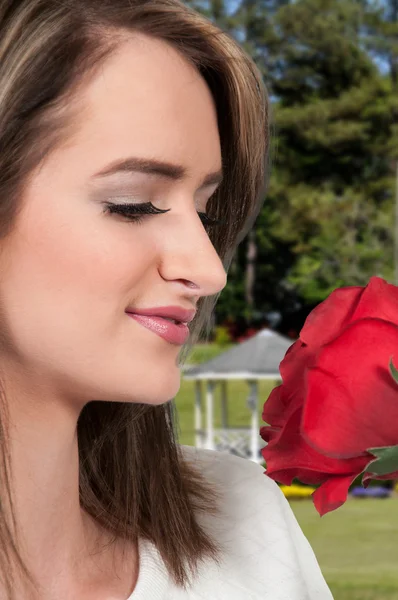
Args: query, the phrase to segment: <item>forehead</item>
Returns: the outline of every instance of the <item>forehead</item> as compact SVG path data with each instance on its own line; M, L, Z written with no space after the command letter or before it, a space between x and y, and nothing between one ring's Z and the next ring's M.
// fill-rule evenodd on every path
M105 163L117 157L133 155L162 160L183 165L188 171L201 175L221 168L221 154L216 111L213 99L205 81L194 67L172 47L164 42L141 35L137 35L126 40L110 58L100 68L93 79L80 90L78 101L83 110L81 122L77 126L73 140L86 154L87 160L91 157Z

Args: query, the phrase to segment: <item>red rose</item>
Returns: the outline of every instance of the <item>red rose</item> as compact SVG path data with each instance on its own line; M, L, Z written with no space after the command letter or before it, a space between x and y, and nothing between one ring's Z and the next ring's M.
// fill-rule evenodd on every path
M398 388L389 370L391 357L398 365L398 288L374 276L366 287L348 287L337 289L309 315L300 334L300 339L290 347L280 365L282 384L273 390L264 406L262 418L269 426L261 427L261 437L269 443L261 452L267 464L267 475L285 485L291 485L294 477L307 484L321 484L313 495L314 503L320 515L337 508L346 501L349 487L355 478L363 472L375 458L370 449L398 445ZM362 484L367 485L370 479L398 478L396 471L387 475L376 475L372 472L365 473Z

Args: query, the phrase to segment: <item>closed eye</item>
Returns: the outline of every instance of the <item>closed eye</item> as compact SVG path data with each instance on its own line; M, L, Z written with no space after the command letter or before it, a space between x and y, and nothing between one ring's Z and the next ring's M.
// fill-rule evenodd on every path
M145 217L145 216L157 214L163 214L170 211L172 209L160 209L156 207L150 202L144 203L128 203L121 204L107 203L107 212L112 214L113 213L119 214L127 218L129 222L141 223ZM198 214L204 226L216 226L220 225L225 221L222 219L214 219L209 217L206 213L198 212Z

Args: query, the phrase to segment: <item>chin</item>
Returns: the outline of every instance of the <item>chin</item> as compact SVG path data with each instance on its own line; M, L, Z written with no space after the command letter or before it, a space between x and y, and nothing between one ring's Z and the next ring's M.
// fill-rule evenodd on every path
M173 400L176 395L176 393L170 396L165 397L163 392L162 396L141 396L139 400L136 398L132 399L131 397L128 399L120 400L121 402L132 403L130 404L138 403L147 405L158 406L165 404Z
M117 401L123 402L138 403L154 405L160 405L170 401L176 396L180 389L181 385L181 376L180 371L171 367L168 371L165 377L161 377L160 368L155 375L151 369L147 371L148 375L141 379L139 387L134 381L122 394L114 393L113 398Z

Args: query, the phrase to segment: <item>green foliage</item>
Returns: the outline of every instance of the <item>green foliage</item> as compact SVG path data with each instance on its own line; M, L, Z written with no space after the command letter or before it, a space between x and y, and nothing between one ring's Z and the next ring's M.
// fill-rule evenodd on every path
M372 461L367 465L366 470L373 474L382 475L390 475L394 473L398 470L398 446L390 446L386 447L368 448L366 451L378 458Z
M223 0L196 0L194 4L238 40L254 58L263 75L271 97L273 126L271 176L267 198L255 225L257 256L253 311L275 310L288 313L303 305L313 305L322 300L336 287L347 285L365 285L373 274L392 280L394 273L395 164L398 157L398 0L238 0L232 4ZM247 267L246 238L238 250L227 286L221 295L216 313L219 318L242 316L247 309L244 284Z
M391 357L389 365L390 372L392 377L396 384L397 382L398 384L398 371L394 364L393 359L393 357Z
M222 322L228 317L236 317L245 313L246 307L244 289L244 259L245 243L242 243L238 249L230 268L228 275L228 284L222 292L217 304L216 313L218 322Z
M347 0L300 0L277 14L281 41L281 51L284 61L289 64L280 79L274 78L273 87L279 98L274 111L278 140L278 156L270 187L269 199L275 210L274 236L291 243L292 261L287 280L308 304L321 301L335 288L344 285L365 285L373 273L389 279L392 275L393 246L392 231L394 179L388 145L392 135L395 100L390 79L381 74L361 44L360 27L363 18L360 3Z
M218 346L224 348L230 345L232 341L232 339L227 327L223 326L216 326L215 330L215 334L214 341Z

